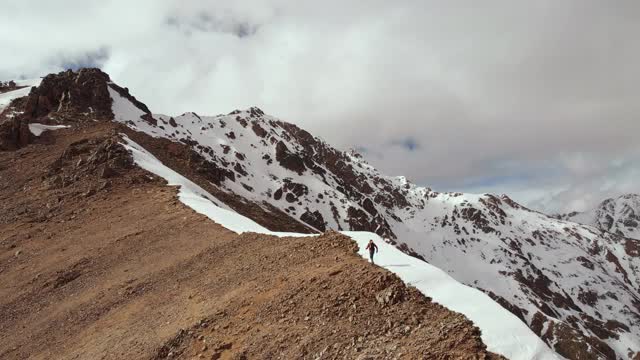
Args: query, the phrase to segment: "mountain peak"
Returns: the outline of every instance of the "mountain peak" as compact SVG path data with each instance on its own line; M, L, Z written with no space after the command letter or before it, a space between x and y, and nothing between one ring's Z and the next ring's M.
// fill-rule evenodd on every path
M603 200L598 206L591 210L584 212L574 212L560 216L561 219L573 221L587 225L593 226L603 231L611 232L624 237L636 239L640 239L640 195L633 193L629 193Z
M24 116L35 120L42 118L52 112L61 112L65 110L71 110L81 113L91 112L96 117L111 117L110 102L106 87L110 80L109 75L96 68L85 68L75 72L71 70L64 71L57 74L50 74L43 78L39 86L32 88L27 100Z

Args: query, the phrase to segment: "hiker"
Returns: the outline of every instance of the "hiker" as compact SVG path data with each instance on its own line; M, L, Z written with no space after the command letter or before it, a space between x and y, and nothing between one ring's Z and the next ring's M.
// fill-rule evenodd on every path
M374 258L374 253L376 253L378 252L378 248L376 244L372 241L374 240L370 240L366 247L367 250L369 250L370 259L372 264L374 263L373 256Z

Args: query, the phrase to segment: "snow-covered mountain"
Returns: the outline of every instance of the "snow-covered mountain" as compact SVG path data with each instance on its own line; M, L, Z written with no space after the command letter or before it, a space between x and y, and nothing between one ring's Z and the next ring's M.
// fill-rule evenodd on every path
M622 357L639 350L640 322L638 247L629 240L574 223L557 220L522 207L505 196L438 193L411 183L404 178L383 175L354 152L341 152L296 126L265 114L257 108L211 117L189 113L174 117L157 114L144 120L145 112L111 89L115 119L138 131L188 145L206 159L220 168L221 187L257 204L268 204L281 210L297 221L319 231L328 229L370 231L379 234L402 250L441 268L460 281L485 291L523 320L560 353L570 356L576 347L583 346L585 352L600 358Z
M572 221L587 225L593 226L601 230L610 232L633 239L640 239L640 195L636 194L627 194L614 198L610 198L603 201L594 209L584 212L575 212L568 214L559 216L560 219Z
M153 113L124 89L110 82L105 74L84 71L78 74L68 72L46 77L24 102L6 110L20 115L24 121L66 124L71 121L93 121L97 118L113 119L166 145L157 147L156 156L168 156L189 152L186 169L199 176L198 185L216 190L217 201L274 231L282 231L283 220L312 233L329 229L374 232L402 251L441 269L457 280L484 292L518 317L559 354L571 359L609 359L640 358L640 245L638 241L590 226L555 218L527 209L505 196L437 192L415 185L405 178L383 175L354 151L342 152L297 126L268 115L258 108L234 111L226 115L202 116L192 113L174 116ZM11 143L25 126L14 124L0 128L0 149L5 133L5 146L20 146L24 141ZM85 115L84 120L64 116L69 109ZM263 219L269 215L282 221L276 224ZM227 195L242 199L233 203L225 200Z

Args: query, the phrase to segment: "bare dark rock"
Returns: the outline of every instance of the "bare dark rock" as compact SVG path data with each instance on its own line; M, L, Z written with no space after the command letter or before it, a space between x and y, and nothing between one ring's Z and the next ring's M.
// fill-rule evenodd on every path
M549 321L546 332L542 334L542 339L546 341L556 339L553 347L555 351L566 358L573 359L601 360L603 355L605 359L616 359L614 350L601 340L594 337L587 337L580 334L576 330L565 324L552 321ZM594 348L598 351L593 351Z
M592 290L581 290L578 296L579 301L586 305L593 306L597 303L598 299L598 293Z
M29 129L27 121L17 118L12 118L0 123L0 151L5 151L16 150L25 146L31 142L34 138Z
M250 115L250 116L254 118L258 118L262 116L264 116L264 112L259 108L254 106L249 109Z
M107 74L98 69L82 69L76 72L70 70L46 76L38 87L31 88L24 110L23 118L27 120L39 119L54 112L90 113L92 117L99 119L109 119L113 117L111 107L112 101L107 89L107 85L110 80ZM69 119L77 119L76 116Z
M261 126L257 122L253 122L252 125L252 129L256 135L262 138L264 138L267 136L268 132Z
M237 162L236 162L233 168L236 172L238 174L242 176L248 176L248 173L243 165Z
M640 240L634 239L626 239L624 243L625 251L629 256L636 257L640 257Z
M611 251L607 251L606 258L606 260L610 262L614 265L615 269L616 272L621 274L627 284L632 285L632 283L629 278L627 273L623 266L620 263L618 258Z
M105 165L100 172L100 177L104 179L106 179L117 175L117 172L107 165Z
M17 84L12 80L5 82L0 82L0 94L8 92L17 90L25 87L23 86L17 86Z
M535 333L540 337L542 336L542 331L544 327L544 325L547 320L546 316L544 315L540 312L536 312L533 317L532 321L530 325L531 330Z
M74 269L73 270L67 271L60 274L55 280L53 284L53 288L58 288L63 286L71 282L79 277L80 277L81 273L78 269Z
M575 259L580 262L581 265L588 269L593 270L595 267L592 261L582 256L580 256Z
M378 214L378 213L372 201L368 198L366 198L362 204L362 206L369 214L374 216Z
M276 161L278 161L282 167L290 170L302 175L306 169L303 159L296 154L291 152L283 142L279 141L276 146Z
M149 113L141 116L142 119L148 123L153 126L157 126L157 119L156 119Z
M312 212L307 209L301 216L300 220L321 231L326 231L327 225L322 216L320 212L316 210Z

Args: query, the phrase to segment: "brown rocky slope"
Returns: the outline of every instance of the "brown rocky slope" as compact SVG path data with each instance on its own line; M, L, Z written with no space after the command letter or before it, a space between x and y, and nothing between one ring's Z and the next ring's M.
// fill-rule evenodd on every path
M431 302L387 271L366 263L354 251L354 242L339 234L327 233L318 238L276 238L255 234L236 235L177 202L175 189L133 165L129 156L118 143L118 125L108 122L76 123L73 128L48 132L19 150L0 152L0 359L189 358L200 355L210 359L275 358L385 358L478 359L497 358L485 350L478 330L466 318Z

